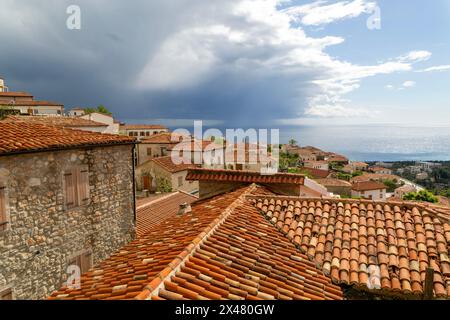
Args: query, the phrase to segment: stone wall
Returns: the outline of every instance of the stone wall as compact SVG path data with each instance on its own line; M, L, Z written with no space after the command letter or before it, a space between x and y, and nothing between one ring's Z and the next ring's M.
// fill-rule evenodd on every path
M6 231L0 232L0 287L12 287L14 299L42 299L61 286L64 282L69 259L82 252L91 251L94 265L108 257L119 248L135 238L135 226L133 197L132 146L111 146L104 147L0 157L0 181L6 188L7 212L10 221ZM77 166L88 167L90 192L88 204L72 209L66 209L63 179L64 171Z

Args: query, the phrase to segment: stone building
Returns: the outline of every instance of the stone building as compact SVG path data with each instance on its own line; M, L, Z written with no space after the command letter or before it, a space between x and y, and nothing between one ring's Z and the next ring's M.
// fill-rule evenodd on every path
M0 295L7 299L42 299L66 283L74 274L68 274L68 270L86 272L90 267L107 258L115 251L135 238L135 215L133 161L135 138L74 130L28 122L0 122Z
M188 169L197 167L191 164L174 164L170 156L166 156L164 157L154 158L140 165L136 169L136 180L137 190L141 191L143 190L164 192L181 191L188 193L196 194L198 191L198 182L194 181L186 181Z

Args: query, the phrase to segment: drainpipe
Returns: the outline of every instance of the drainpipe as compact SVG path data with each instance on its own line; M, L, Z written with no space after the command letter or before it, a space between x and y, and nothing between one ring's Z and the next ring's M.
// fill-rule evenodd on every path
M133 201L134 219L135 224L137 219L136 204L136 189L135 170L135 166L136 156L135 152L136 148L136 144L133 144L132 151L132 172L133 190Z

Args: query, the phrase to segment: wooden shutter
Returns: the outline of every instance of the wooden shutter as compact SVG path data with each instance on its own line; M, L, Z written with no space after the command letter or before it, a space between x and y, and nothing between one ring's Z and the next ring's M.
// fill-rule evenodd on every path
M13 296L12 298L12 291L9 287L8 289L6 289L0 292L0 300L12 300Z
M81 273L84 273L88 271L92 266L92 254L91 252L87 252L81 255Z
M89 198L89 174L88 170L79 170L77 176L77 185L78 197L80 201L80 204L85 204L88 202Z
M0 187L0 231L2 231L6 229L7 222L6 211L6 206L5 191L5 187Z
M69 171L64 174L65 186L66 205L69 209L70 208L77 206L78 203L77 199L76 188L75 181L76 183L76 178L73 172Z

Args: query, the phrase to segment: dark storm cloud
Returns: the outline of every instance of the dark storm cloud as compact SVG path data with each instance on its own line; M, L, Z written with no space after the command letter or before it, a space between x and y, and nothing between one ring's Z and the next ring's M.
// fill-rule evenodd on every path
M312 84L312 80L332 78L341 74L359 73L351 64L344 64L331 58L323 50L328 46L344 41L338 37L310 38L300 29L291 27L289 15L280 11L276 0L220 0L122 1L0 0L0 74L4 76L11 89L31 91L39 99L60 101L69 109L75 106L93 106L104 103L120 119L212 119L240 125L262 125L275 119L289 119L301 116L314 96L320 93L321 88ZM345 78L345 83L324 82L322 89L331 87L332 97L322 94L317 101L326 101L326 107L318 110L324 114L329 101L338 101L339 92L346 90L361 78L358 74L355 80ZM73 3L81 7L81 30L66 29L67 7ZM338 111L349 112L341 106Z

